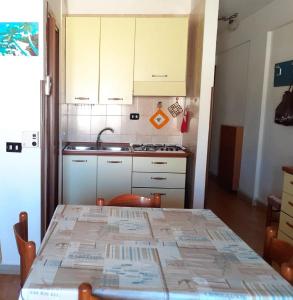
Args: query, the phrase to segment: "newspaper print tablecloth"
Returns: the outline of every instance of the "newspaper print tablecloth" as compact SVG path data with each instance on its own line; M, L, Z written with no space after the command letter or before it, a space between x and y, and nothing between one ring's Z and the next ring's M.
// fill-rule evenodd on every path
M19 299L30 300L52 299L56 300L77 299L77 287L82 281L91 283L96 294L104 297L108 296L117 299L253 299L293 299L293 288L283 279L220 220L210 210L155 209L84 206L66 206L57 206L57 208L26 283L21 292Z

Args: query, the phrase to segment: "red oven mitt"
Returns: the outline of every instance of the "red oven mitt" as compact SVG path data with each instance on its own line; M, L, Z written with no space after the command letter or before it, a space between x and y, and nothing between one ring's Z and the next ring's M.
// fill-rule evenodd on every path
M183 133L188 131L188 126L189 116L189 112L186 110L184 110L183 120L182 121L181 128L181 132Z

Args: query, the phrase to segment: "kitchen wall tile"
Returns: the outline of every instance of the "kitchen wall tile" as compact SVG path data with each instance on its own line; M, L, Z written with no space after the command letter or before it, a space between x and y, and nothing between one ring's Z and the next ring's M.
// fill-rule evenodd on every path
M91 119L91 125L90 134L98 136L97 135L100 131L106 127L106 116L92 116Z
M150 135L137 135L136 138L136 143L140 144L147 143L152 143L152 136Z
M93 104L91 113L92 117L94 115L107 115L107 106L102 104L96 104L98 105L94 105Z
M149 117L143 116L142 117L141 115L140 120L136 121L137 122L135 127L136 133L137 135L141 134L142 135L153 135L155 130L156 130L153 126L149 121Z
M69 133L67 137L67 141L74 142L90 142L91 140L91 136L88 134L83 134Z
M114 129L114 134L120 134L121 130L121 116L108 116L107 114L106 121L106 127L110 127ZM113 134L109 131L108 131L104 133L112 135Z
M182 145L182 137L181 135L175 136L170 135L169 137L168 135L167 143L170 144Z
M121 134L120 137L120 142L123 143L129 143L131 144L136 143L136 135L127 135Z
M123 134L132 135L136 133L136 127L139 121L140 120L131 120L130 121L129 116L121 116L121 132L119 133Z
M168 144L168 136L152 136L152 140L151 143L158 144Z
M90 116L91 114L91 105L83 104L78 105L74 104L68 104L68 114L71 115L85 115Z
M121 105L107 105L107 116L117 116L115 115L120 116L121 114Z
M119 143L120 141L120 135L118 134L114 134L110 133L112 134L107 134L103 135L101 139L103 141L101 142L115 143Z
M133 100L133 104L129 105L121 105L121 114L124 115L128 115L128 117L130 113L139 113L138 108L138 97L134 97Z
M143 116L149 116L149 117L155 112L154 105L154 100L150 97L142 97L138 99L138 109L139 113Z
M68 134L69 136L76 135L83 135L90 134L90 118L87 116L73 116L69 115L68 118Z

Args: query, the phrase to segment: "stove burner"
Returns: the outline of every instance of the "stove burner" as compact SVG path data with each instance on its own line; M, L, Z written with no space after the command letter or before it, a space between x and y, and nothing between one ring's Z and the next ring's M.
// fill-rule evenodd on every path
M182 147L177 145L175 145L157 144L133 144L132 147L134 151L156 151L171 152L182 151L186 150Z

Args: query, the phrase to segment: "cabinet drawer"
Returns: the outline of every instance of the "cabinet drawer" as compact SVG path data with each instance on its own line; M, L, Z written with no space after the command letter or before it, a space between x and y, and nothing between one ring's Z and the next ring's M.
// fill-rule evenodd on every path
M281 210L292 217L293 217L293 195L291 195L285 192L283 192L282 197L282 203Z
M280 218L279 229L284 233L291 238L293 238L293 218L282 212L281 211Z
M283 191L289 194L293 195L293 175L289 174L285 172L284 175Z
M291 244L292 246L293 244L293 239L292 239L285 234L281 231L279 229L278 234L278 239L285 241Z
M136 172L159 172L163 173L164 172L185 173L186 171L186 158L177 158L155 157L134 157L133 160L133 171Z
M150 187L171 188L185 188L185 174L167 173L133 173L132 176L132 186L135 187Z
M151 188L132 188L132 193L144 196L151 196L155 193L160 193L161 195L161 207L164 208L184 208L185 196L185 190L183 189L171 189Z

